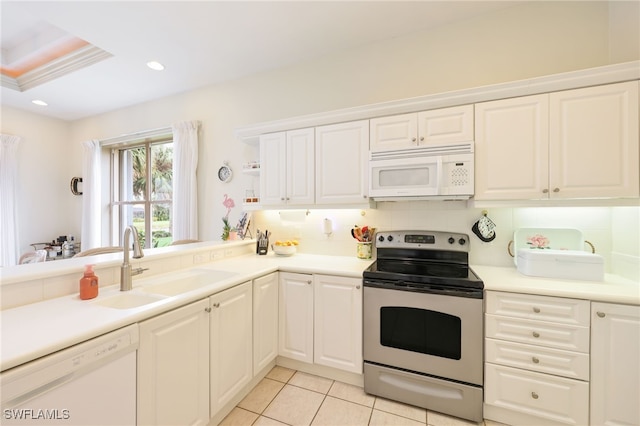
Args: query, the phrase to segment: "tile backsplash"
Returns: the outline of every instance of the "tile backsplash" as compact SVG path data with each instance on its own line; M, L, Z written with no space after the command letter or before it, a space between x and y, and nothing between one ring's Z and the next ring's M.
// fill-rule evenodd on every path
M329 255L356 255L356 242L351 236L350 231L353 226L374 226L380 230L399 229L415 229L459 232L468 234L471 242L470 263L498 266L513 266L513 259L506 250L515 230L526 227L545 228L571 228L580 230L585 238L595 246L596 252L604 257L607 272L621 275L631 279L640 280L638 270L640 263L640 207L545 207L487 208L488 217L496 224L496 238L490 242L483 242L472 233L471 229L474 223L482 217L483 208L467 208L466 202L413 202L379 203L377 208L361 210L355 209L314 209L298 215L287 213L282 218L279 210L268 210L253 212L253 222L257 228L270 230L273 234L271 240L294 239L300 241L299 252ZM324 232L324 218L332 219L333 231L328 237ZM591 249L585 244L585 250Z

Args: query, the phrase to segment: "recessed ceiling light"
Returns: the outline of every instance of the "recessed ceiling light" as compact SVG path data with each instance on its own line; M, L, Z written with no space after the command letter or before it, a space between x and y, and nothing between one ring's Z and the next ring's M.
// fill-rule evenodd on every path
M42 100L36 99L31 101L33 102L32 103L39 106L48 106L48 104Z
M158 71L164 70L165 66L160 63L156 61L149 61L151 62L147 62L147 66L152 69Z

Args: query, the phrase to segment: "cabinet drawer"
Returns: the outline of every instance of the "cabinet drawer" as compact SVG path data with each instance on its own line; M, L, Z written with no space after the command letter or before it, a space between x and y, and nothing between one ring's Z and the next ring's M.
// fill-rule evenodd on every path
M486 362L514 367L576 379L589 381L589 355L585 353L574 352L491 339L485 339Z
M485 332L486 337L515 342L525 343L566 350L588 353L590 337L589 328L562 324L558 324L492 315L486 313L485 318L486 331Z
M487 292L486 303L486 312L491 314L567 324L578 325L588 327L590 323L590 302L586 300L571 299L554 297L512 293L498 292Z
M585 382L516 369L485 363L485 403L549 420L572 425L587 425L589 420L589 384Z

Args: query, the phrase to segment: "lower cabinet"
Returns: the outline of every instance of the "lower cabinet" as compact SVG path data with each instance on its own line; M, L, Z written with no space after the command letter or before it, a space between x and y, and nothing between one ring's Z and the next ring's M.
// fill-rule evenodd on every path
M137 425L206 425L209 419L209 328L208 299L205 299L139 323L140 341L138 352L137 383Z
M258 278L253 281L253 368L254 374L258 373L276 358L278 354L278 293L279 285L278 278L279 274L275 272L263 277Z
M591 306L592 313L591 318L592 339L591 360L591 425L640 425L640 306L634 306L594 302Z
M512 425L546 424L589 425L589 362L590 338L589 315L590 301L583 300L489 291L486 295L485 334L485 418Z
M286 273L280 273L279 314L279 355L300 361L328 366L358 374L362 374L362 279L335 276Z
M209 298L210 316L210 410L212 416L236 395L253 378L252 321L252 282L247 282L216 294Z
M362 324L362 279L334 276L314 275L314 363L328 366L359 374L363 373Z

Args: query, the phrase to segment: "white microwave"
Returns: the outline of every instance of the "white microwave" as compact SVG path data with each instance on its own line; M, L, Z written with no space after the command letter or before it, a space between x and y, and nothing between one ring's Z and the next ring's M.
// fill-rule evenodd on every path
M467 199L474 195L474 164L473 143L458 143L460 144L427 146L416 148L379 152L371 152L369 165L370 175L370 184L369 197L375 200L390 201L410 198L417 199Z

